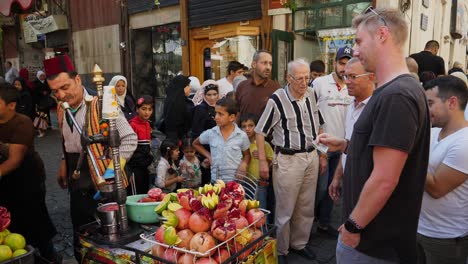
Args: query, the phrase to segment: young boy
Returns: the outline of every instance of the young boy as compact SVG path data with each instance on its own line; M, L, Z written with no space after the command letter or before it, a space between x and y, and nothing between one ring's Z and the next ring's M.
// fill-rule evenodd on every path
M131 119L129 123L137 135L138 139L138 143L137 148L128 162L128 166L131 172L134 174L135 184L137 194L144 194L148 192L150 181L148 166L152 163L153 159L151 152L151 127L149 121L153 111L154 102L152 96L144 95L138 99L136 108L138 115Z
M246 134L235 124L236 116L239 110L236 102L229 98L223 98L216 102L215 111L215 119L217 126L211 129L205 131L193 142L193 146L197 151L208 159L211 165L211 180L221 179L225 181L230 181L234 180L234 176L238 177L246 173L247 166L250 160L250 156L249 147L250 143ZM211 153L204 148L202 144L209 144Z
M244 114L240 120L242 130L246 133L249 139L250 143L249 150L251 157L247 170L249 176L254 177L254 180L258 181L257 195L256 199L260 202L260 207L267 210L267 202L268 180L260 178L259 169L259 165L257 149L256 140L256 134L254 130L256 126L258 119L256 115L252 114ZM265 142L265 152L266 158L269 164L270 164L273 158L273 150L268 142Z

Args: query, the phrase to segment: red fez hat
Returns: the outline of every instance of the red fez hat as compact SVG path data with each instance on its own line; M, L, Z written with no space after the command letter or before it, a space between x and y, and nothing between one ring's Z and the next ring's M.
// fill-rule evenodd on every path
M64 72L72 72L76 71L71 60L69 56L67 55L60 55L43 61L44 69L45 73L47 77L55 75Z

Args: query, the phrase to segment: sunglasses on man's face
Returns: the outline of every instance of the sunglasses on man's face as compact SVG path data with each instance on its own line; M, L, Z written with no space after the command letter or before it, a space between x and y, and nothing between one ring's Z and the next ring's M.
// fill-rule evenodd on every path
M372 6L369 6L368 8L364 10L363 14L366 14L371 13L379 17L382 21L385 26L388 26L386 21L384 17L376 12Z

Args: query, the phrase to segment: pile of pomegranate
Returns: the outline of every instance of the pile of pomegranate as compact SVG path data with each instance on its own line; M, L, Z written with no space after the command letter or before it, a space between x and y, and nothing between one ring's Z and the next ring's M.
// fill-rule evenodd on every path
M245 199L245 192L243 186L236 182L225 183L219 180L216 184L202 186L199 190L187 189L178 190L177 195L169 194L173 199L166 198L155 210L167 220L157 229L154 240L169 247L154 244L151 254L175 263L199 264L204 263L218 264L222 263L231 256L262 236L261 227L265 224L266 216L258 207L258 201ZM245 259L255 250L262 246L263 240L243 251L237 259L241 260ZM177 249L183 249L194 252L194 254L183 252Z
M148 196L142 198L137 201L138 203L142 203L157 202L162 201L167 194L163 192L160 188L153 188L149 190L147 194Z

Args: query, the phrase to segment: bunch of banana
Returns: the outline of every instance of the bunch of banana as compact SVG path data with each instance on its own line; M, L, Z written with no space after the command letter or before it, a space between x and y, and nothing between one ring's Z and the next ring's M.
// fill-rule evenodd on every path
M204 194L212 190L213 190L213 185L209 184L205 184L204 186L198 188L200 189L198 190L200 194Z
M258 200L244 200L246 204L247 210L254 209L258 208L260 204Z
M219 197L216 193L212 192L210 192L210 193L202 195L201 202L203 206L211 210L215 208L216 208L217 205L219 201Z
M178 219L174 212L167 210L166 210L162 212L162 216L166 218L166 219L163 223L165 226L170 227L168 226L176 227L178 224Z
M225 184L223 180L218 179L215 184L214 183L213 189L216 194L219 194L224 187L225 189Z
M236 241L243 246L244 246L249 243L249 242L252 238L252 234L249 231L249 229L245 229L245 230L241 232L240 233L241 229L237 229L237 232L240 232L235 238Z

